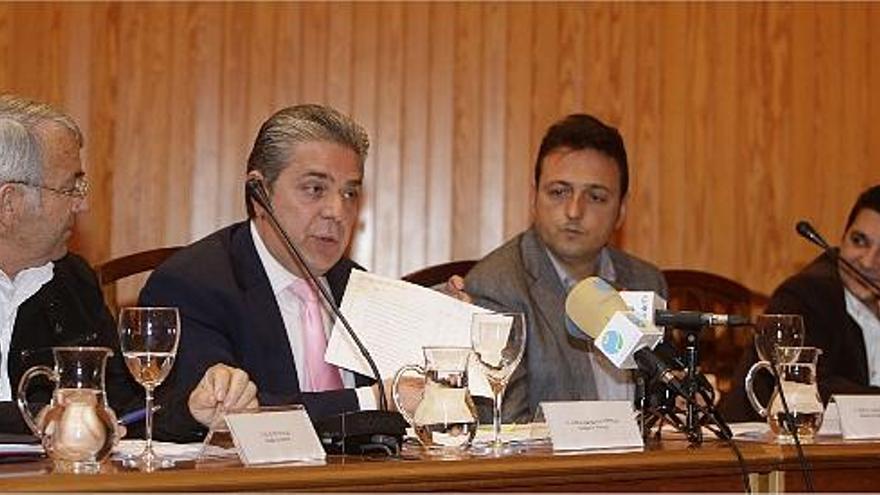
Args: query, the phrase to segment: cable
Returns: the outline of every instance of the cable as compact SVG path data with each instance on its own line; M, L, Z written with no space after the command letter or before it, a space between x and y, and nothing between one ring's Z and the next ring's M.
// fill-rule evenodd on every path
M661 420L661 428L663 419L676 430L686 433L690 442L694 438L688 429L688 425L679 418L677 414L679 410L674 405L675 397L681 397L701 413L702 419L696 423L696 428L702 428L706 419L714 423L718 430L709 429L732 449L739 465L744 489L746 493L752 493L748 468L741 451L733 438L732 432L726 422L714 406L712 401L714 394L708 392L705 388L701 387L698 379L696 390L708 405L704 406L686 396L676 393L674 389L664 385L664 390L674 392L657 406L652 406L650 412L652 416L649 420L652 426L654 422L650 420L656 418ZM703 376L700 372L697 377Z
M804 453L799 437L798 429L788 405L776 365L775 358L771 355L770 369L782 403L785 427L791 434L794 441L797 455L807 492L815 492L812 477L811 468Z

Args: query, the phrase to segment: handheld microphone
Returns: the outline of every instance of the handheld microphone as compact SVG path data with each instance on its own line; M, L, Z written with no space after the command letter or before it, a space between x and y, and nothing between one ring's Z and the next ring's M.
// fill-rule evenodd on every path
M807 240L821 248L840 263L861 283L871 289L875 296L880 297L880 284L870 278L848 260L840 256L838 252L833 249L808 221L802 220L796 224L796 229L797 233Z
M645 375L649 382L660 382L677 395L683 398L696 409L708 415L721 429L722 434L730 438L730 430L711 405L714 394L703 389L710 386L700 373L695 392L701 394L708 405L702 406L695 402L684 383L674 374L674 370L659 353L675 356L674 348L661 341L663 334L654 324L658 314L680 315L676 313L654 308L658 301L644 302L645 293L628 294L626 299L602 278L590 277L577 284L569 293L566 300L566 316L579 330L593 338L597 348L617 367L623 369L637 369ZM632 300L634 295L644 303L644 307L629 310L626 300ZM706 314L697 312L689 312L688 317L693 318L690 313L700 316Z
M382 452L399 449L406 424L401 415L389 411L383 382L376 363L341 311L326 287L321 284L302 254L278 220L271 202L261 179L252 176L246 182L246 193L264 209L273 227L282 236L289 254L297 261L310 281L318 290L322 298L327 304L366 360L376 380L379 393L379 411L363 411L348 413L320 420L315 423L326 451L349 453L362 453L370 451ZM346 444L347 437L352 444Z
M638 369L640 364L635 357L637 352L645 347L648 353L663 337L663 333L652 324L639 317L629 309L624 300L612 286L599 277L589 277L576 285L569 293L566 299L566 315L578 329L592 338L596 347L619 369Z

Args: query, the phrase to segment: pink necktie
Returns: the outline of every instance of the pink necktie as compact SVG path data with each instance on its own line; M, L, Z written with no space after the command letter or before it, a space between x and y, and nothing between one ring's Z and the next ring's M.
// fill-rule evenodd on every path
M310 390L309 391L316 392L328 390L337 390L343 388L339 369L323 360L327 344L324 328L324 322L320 304L315 290L306 280L298 279L291 284L289 288L302 303L301 313L302 335L305 349L305 369Z

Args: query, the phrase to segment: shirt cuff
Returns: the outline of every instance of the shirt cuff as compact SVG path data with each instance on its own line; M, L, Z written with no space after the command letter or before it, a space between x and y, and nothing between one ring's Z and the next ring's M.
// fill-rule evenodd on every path
M376 410L377 408L375 393L372 387L359 387L355 389L360 410Z

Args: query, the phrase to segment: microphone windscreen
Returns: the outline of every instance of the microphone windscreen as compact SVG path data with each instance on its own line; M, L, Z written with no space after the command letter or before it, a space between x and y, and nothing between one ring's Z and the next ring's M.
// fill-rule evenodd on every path
M626 303L616 290L606 281L598 277L589 277L576 285L569 293L566 299L566 314L569 318L580 330L594 339L596 339L616 312L629 310Z

